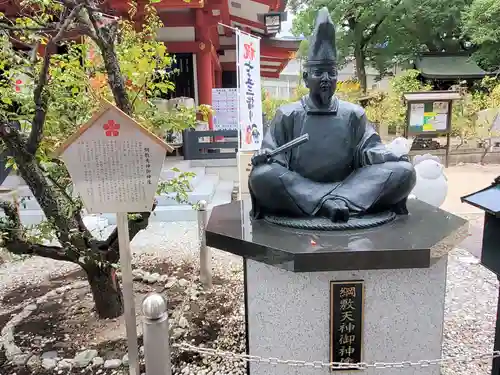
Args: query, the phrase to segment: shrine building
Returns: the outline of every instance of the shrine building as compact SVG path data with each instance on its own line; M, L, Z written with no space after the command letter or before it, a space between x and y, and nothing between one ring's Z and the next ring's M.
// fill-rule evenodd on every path
M166 44L168 52L176 56L175 68L180 73L173 75L172 79L175 84L175 90L170 97L189 97L194 99L197 105L204 104L212 105L212 88L236 88L236 39L234 30L219 24L223 24L243 31L261 37L261 76L267 78L277 78L298 49L301 40L289 39L279 39L275 37L280 30L281 22L286 20L285 8L287 0L162 0L152 4L156 9L164 25L158 32L158 39ZM120 17L128 17L129 5L127 0L105 0L102 9L108 14ZM20 0L9 0L0 5L0 12L5 13L6 17L15 17L19 9ZM150 1L138 0L137 23L141 25L141 15L144 4Z
M261 70L261 78L279 78L280 74L299 48L300 39L279 39L275 37L281 28L281 22L286 20L285 6L287 0L164 0L153 4L164 25L158 32L158 39L166 44L168 52L176 57L175 67L179 73L172 76L172 80L175 85L175 91L171 93L169 98L182 97L194 98L196 105L204 104L212 105L212 88L237 88L236 63L236 39L233 27L261 38L260 52ZM107 10L111 15L124 16L129 12L127 2L122 0L107 0ZM213 128L211 120L208 125Z
M233 30L220 24L220 23L261 37L261 76L268 78L279 78L280 73L294 56L300 44L300 40L280 39L275 38L282 21L286 20L285 6L287 0L190 0L164 0L154 5L165 26L158 31L158 39L165 42L169 53L176 55L176 67L180 73L173 78L176 87L172 97L190 97L195 99L196 104L205 104L212 105L212 88L233 88L237 86L236 73L236 38ZM127 2L120 0L110 0L110 7L116 12L127 12Z

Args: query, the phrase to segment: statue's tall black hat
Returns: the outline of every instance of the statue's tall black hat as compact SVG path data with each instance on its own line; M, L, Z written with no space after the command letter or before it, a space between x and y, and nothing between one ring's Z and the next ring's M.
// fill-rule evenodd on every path
M335 26L333 23L327 8L325 7L319 10L316 18L314 30L309 40L309 48L307 60L305 64L306 67L317 65L336 65L337 55L335 39Z

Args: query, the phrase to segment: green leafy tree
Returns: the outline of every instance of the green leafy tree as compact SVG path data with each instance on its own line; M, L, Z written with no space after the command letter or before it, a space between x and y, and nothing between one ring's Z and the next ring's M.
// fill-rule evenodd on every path
M425 52L459 52L469 50L470 45L467 35L463 32L462 23L460 18L462 13L470 5L473 0L451 0L447 1L435 0L406 0L401 3L399 10L383 24L380 33L388 42L388 48L382 50L387 54L392 56L413 57L414 53Z
M417 79L419 72L415 70L408 70L400 74L390 80L390 87L387 93L376 92L370 103L365 109L367 114L368 119L374 123L379 127L383 126L388 128L389 133L401 134L401 129L405 126L406 116L406 105L403 99L403 93L408 92L428 91L433 88L428 85L424 85Z
M145 14L144 27L139 31L134 30L134 21L109 18L99 10L100 2L92 0L23 0L17 19L0 18L0 66L3 73L0 80L0 143L11 157L10 161L33 193L48 220L34 228L23 227L14 203L0 201L5 217L0 222L1 246L11 253L22 255L35 255L78 264L87 274L98 315L103 318L115 318L123 313L123 297L115 272L119 259L118 233L116 229L104 240L96 239L84 224L82 216L82 203L73 191L73 184L64 163L52 157L51 152L56 148L97 110L100 98L110 99L119 108L148 128L160 134L160 127L167 127L170 121L159 118L150 97L169 90L172 86L166 74L158 79L158 71L169 66L172 61L163 43L156 41L155 31L162 24L151 5L143 5ZM151 212L129 213L129 234L131 239L140 231L147 227ZM164 191L176 191L185 197L189 174L181 174L177 179L159 187ZM23 90L16 90L14 83L20 73L32 78ZM14 44L29 48L28 53L16 50ZM93 44L96 58L86 58ZM59 245L48 245L46 240L56 240ZM42 54L35 53L41 46L45 47ZM137 8L131 6L131 17ZM58 49L64 49L65 53L57 54Z
M357 77L361 85L362 91L366 93L366 66L371 65L383 74L396 63L404 63L413 58L420 52L455 52L467 50L471 46L461 27L460 15L473 0L378 0L374 1L360 0L352 1L308 0L304 1L290 0L290 7L297 12L292 31L296 34L310 35L317 10L323 6L327 6L331 13L333 21L338 25L337 42L340 64L344 63L346 59L354 57Z
M492 148L493 139L500 137L500 132L492 126L496 118L499 114L500 102L500 84L496 78L486 77L479 84L481 90L469 91L466 89L462 89L462 99L455 104L453 111L453 132L460 137L461 141L460 146L468 140L477 140L477 146L483 149L480 162L484 163L485 158Z
M356 67L356 74L363 92L367 91L366 74L366 64L370 53L370 49L380 39L378 36L382 25L398 8L403 0L354 1L342 0L338 1L308 0L304 2L292 1L290 6L298 12L293 23L292 32L297 35L299 34L310 35L312 31L316 14L319 8L327 6L331 13L332 19L338 26L337 35L337 45L340 63L344 61L347 57L354 56Z
M462 14L464 25L464 31L470 36L472 41L479 48L474 55L479 64L489 71L500 69L500 55L498 51L500 50L500 2L496 0L474 0L470 6Z
M488 96L482 92L468 92L466 88L461 88L461 99L452 104L452 134L459 138L460 142L455 148L458 149L468 142L468 141L477 137L476 118L478 110L479 111L487 108L488 102Z

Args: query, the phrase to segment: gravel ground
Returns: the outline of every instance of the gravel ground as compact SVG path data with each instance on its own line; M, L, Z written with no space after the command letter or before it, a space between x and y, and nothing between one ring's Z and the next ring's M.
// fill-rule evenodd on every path
M146 231L139 233L134 239L131 244L134 255L134 263L139 266L148 265L162 259L167 259L177 263L191 258L198 263L197 252L198 254L197 230L196 223L192 222L165 223L152 222ZM0 265L0 299L9 291L26 284L36 284L61 276L79 268L71 263L55 261L38 257L33 257L22 261L7 262ZM241 260L237 257L214 249L214 272L219 271L225 272L227 264L237 266L242 264ZM100 237L105 237L107 233L102 233Z
M452 356L474 354L492 351L497 298L497 279L493 274L478 264L476 259L463 249L455 249L450 255L448 269L448 279L446 303L443 356ZM196 223L152 223L148 230L139 234L132 243L136 265L153 264L161 259L168 259L174 261L192 260L198 262L197 256ZM72 265L39 258L32 258L21 262L7 263L0 266L0 297L21 284L40 282L50 277L59 276L74 269ZM444 375L458 374L477 375L490 374L490 361L470 362L450 363L442 367ZM227 273L241 268L241 259L215 249L214 254L214 274ZM472 224L481 225L480 215L469 215Z

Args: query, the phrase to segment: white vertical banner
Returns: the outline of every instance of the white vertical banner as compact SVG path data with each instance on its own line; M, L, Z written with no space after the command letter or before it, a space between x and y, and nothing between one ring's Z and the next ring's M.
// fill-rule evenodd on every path
M237 56L238 96L239 140L240 151L254 151L260 149L263 135L262 103L261 90L260 63L260 39L249 34L237 31Z

